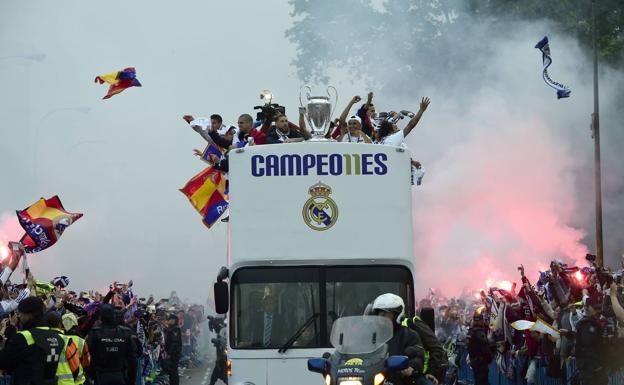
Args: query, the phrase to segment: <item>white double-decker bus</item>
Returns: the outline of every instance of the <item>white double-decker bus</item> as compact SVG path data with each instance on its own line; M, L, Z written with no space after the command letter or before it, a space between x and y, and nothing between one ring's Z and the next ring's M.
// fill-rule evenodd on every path
M362 314L378 294L393 292L404 298L408 315L414 313L413 248L410 171L410 153L400 148L378 145L312 141L295 144L253 146L231 152L229 157L230 207L228 265L222 269L215 285L215 300L217 311L228 315L228 353L230 384L240 385L293 384L310 385L322 383L321 375L307 372L307 359L331 350L329 335L333 322L339 317Z

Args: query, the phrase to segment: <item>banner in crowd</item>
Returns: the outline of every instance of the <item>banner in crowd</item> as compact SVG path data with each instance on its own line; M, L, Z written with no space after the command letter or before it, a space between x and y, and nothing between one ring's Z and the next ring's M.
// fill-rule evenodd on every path
M115 95L120 93L126 89L132 87L142 87L141 83L136 78L136 72L134 67L128 67L121 71L116 71L108 74L97 76L94 81L101 84L106 83L110 84L109 90L103 99L108 99Z
M221 159L225 151L225 150L213 143L209 143L204 150L201 156L201 160L202 160L208 163L212 163L212 160L210 159L210 155L214 155Z
M519 320L512 323L511 325L514 329L522 331L523 330L529 330L541 333L550 335L555 338L560 338L559 331L552 326L541 319L537 318L536 322L525 320Z
M553 88L557 91L557 99L566 98L570 96L571 90L566 86L560 83L553 81L550 77L548 73L548 67L552 64L552 60L549 45L548 37L546 36L536 44L535 48L539 49L542 53L543 65L543 78L546 84Z
M70 213L65 210L58 196L54 196L48 199L40 198L37 202L25 209L16 211L19 222L26 233L20 241L24 245L25 252L30 253L38 252L46 249L56 243L67 227L82 217L83 214L77 213Z
M203 219L203 223L209 228L213 225L226 210L228 206L227 197L227 180L225 176L213 167L209 167L204 170L195 176L180 190L189 200L195 209L199 212Z

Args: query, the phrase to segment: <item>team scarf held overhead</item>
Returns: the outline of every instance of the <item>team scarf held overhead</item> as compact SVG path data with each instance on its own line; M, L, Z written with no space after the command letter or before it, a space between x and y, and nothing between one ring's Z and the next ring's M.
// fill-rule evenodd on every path
M566 86L560 83L553 81L550 77L548 73L548 67L552 64L552 60L549 45L548 37L546 36L536 44L535 48L539 49L542 53L543 65L543 78L546 84L553 88L557 91L557 99L566 98L570 96L571 90Z

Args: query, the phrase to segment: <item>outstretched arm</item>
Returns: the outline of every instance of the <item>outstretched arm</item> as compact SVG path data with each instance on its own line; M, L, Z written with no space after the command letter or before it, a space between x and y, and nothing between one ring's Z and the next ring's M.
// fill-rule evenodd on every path
M340 117L340 122L341 132L346 132L347 128L347 124L346 120L349 113L354 104L359 102L360 100L361 102L361 97L356 95L351 100L345 108Z
M404 137L407 137L412 130L418 123L421 118L422 115L427 108L430 103L430 102L429 98L425 97L423 97L420 104L420 108L417 114L409 121L407 125L404 129Z
M617 297L617 285L615 282L611 284L610 293L612 307L617 319L621 322L624 322L624 309L621 305Z
M305 108L300 107L299 110L299 125L300 131L303 136L305 140L310 140L312 136L309 130L307 129L305 121L305 115L304 117L305 112Z

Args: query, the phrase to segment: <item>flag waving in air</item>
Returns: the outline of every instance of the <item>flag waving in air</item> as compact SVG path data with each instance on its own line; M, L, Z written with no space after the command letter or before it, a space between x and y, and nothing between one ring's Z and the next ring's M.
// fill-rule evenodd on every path
M128 67L121 71L118 71L104 75L96 76L95 81L101 84L106 83L110 84L108 92L102 99L107 99L131 87L142 87L141 83L136 78L136 72L134 67Z
M213 167L209 167L204 170L195 176L180 190L189 200L193 206L201 215L204 223L209 229L226 210L228 206L227 197L227 181L224 175Z
M210 155L214 155L218 158L220 159L222 158L225 151L225 150L213 143L209 143L206 147L201 155L201 159L205 162L210 163L212 162Z
M549 45L548 37L546 36L536 44L535 48L539 49L542 53L543 63L543 78L546 84L553 88L557 91L557 99L566 98L570 96L571 90L566 86L560 83L553 81L550 77L548 73L548 67L552 64L552 60Z
M23 210L17 210L17 216L20 224L26 233L20 241L23 245L27 253L34 253L46 249L56 243L67 227L82 217L82 214L76 213L70 213L65 210L58 196L54 196L48 199L41 198L35 203L29 207Z

